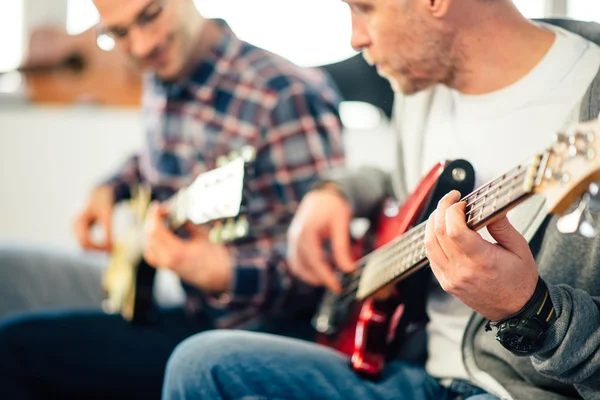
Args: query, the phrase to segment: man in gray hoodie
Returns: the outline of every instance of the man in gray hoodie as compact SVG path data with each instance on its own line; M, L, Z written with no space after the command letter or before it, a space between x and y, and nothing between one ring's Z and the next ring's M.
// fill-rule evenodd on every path
M184 342L172 356L167 371L164 394L167 399L195 398L342 399L419 399L496 398L535 399L600 398L600 271L597 267L600 240L558 232L555 218L546 221L543 200L536 196L510 214L491 223L481 235L469 230L465 222L465 205L455 191L443 198L427 223L424 243L436 284L427 287L427 360L423 367L401 361L388 362L379 381L364 381L350 370L347 357L329 349L291 340L234 332L207 333ZM532 23L522 16L509 0L346 0L352 12L353 42L390 82L398 94L395 114L399 132L398 169L391 175L373 168L333 171L329 179L305 196L289 232L288 261L293 272L310 283L339 291L340 286L320 244L329 239L337 267L349 273L354 267L350 256L348 230L351 218L369 215L389 196L403 201L437 159L468 159L475 168L477 187L499 176L549 145L553 135L576 121L585 121L598 117L600 93L600 29L598 25L561 21ZM535 257L526 240L532 239Z

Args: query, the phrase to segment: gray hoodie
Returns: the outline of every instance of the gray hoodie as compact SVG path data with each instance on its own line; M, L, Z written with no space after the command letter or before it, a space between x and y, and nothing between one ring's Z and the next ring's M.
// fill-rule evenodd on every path
M471 381L501 398L514 399L566 399L571 398L600 399L600 238L587 239L578 234L564 235L556 230L556 217L552 219L539 230L539 237L543 238L537 258L540 274L546 281L559 318L549 331L544 347L532 357L516 357L501 346L495 339L495 334L483 330L485 319L477 314L472 315L463 340L463 356ZM365 167L352 172L345 170L332 171L329 179L341 185L357 216L368 216L386 197L391 196L401 199L407 196L402 171L396 171L391 175L375 168ZM413 96L409 102L398 96L396 108L402 109L402 115L411 115L410 129L418 133L426 120L430 97L426 92ZM579 120L586 121L596 118L600 111L600 71L582 100ZM600 45L600 24L563 20L543 20L580 35ZM532 200L530 205L521 208L521 217L525 217L520 230L530 239L545 217L539 201ZM600 207L594 213L600 222ZM402 154L401 141L398 155Z
M600 237L589 239L577 234L563 234L558 231L556 224L558 216L553 216L544 231L540 250L536 258L540 275L549 285L549 291L559 317L549 331L544 347L532 357L517 357L506 351L495 340L495 335L484 332L485 319L475 314L471 319L463 341L463 355L467 369L474 381L487 390L503 398L526 399L566 399L571 398L600 399ZM584 122L598 117L600 110L600 70L582 100L579 119ZM584 23L557 20L551 22L600 44L600 24ZM595 220L600 222L600 207L594 205L591 210Z

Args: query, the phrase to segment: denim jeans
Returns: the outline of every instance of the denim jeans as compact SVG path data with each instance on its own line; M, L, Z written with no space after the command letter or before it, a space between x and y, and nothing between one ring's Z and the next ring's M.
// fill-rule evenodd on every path
M188 339L178 346L168 362L163 391L163 400L201 399L206 400L226 399L231 400L302 400L311 399L344 400L388 399L392 400L452 400L456 399L491 400L497 398L465 382L460 382L447 388L426 373L423 367L400 362L392 362L387 365L380 380L373 382L361 378L351 371L347 357L335 351L312 343L262 334L236 331L204 332Z

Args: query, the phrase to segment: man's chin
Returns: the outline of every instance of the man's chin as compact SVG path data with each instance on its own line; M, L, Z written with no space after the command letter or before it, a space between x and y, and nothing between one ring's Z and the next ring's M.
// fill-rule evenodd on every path
M393 91L398 94L410 95L415 93L412 86L407 81L403 80L401 80L389 77L386 77L386 78L390 84Z
M430 81L420 80L412 80L402 79L388 78L393 91L396 93L406 95L412 95L429 88L434 84Z
M411 94L406 92L408 88L407 81L391 74L386 73L383 69L378 69L378 74L389 82L392 89L395 93L404 94Z
M171 65L167 65L167 66L156 68L149 68L150 71L154 72L155 75L159 78L164 81L174 81L178 79L179 73L179 69L175 68Z

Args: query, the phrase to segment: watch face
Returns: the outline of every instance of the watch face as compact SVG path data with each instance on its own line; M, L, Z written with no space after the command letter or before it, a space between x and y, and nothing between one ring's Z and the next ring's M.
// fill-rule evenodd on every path
M497 340L506 348L513 353L517 355L524 356L529 355L533 353L539 349L540 345L539 336L532 337L521 334L514 332L505 332L497 334Z

